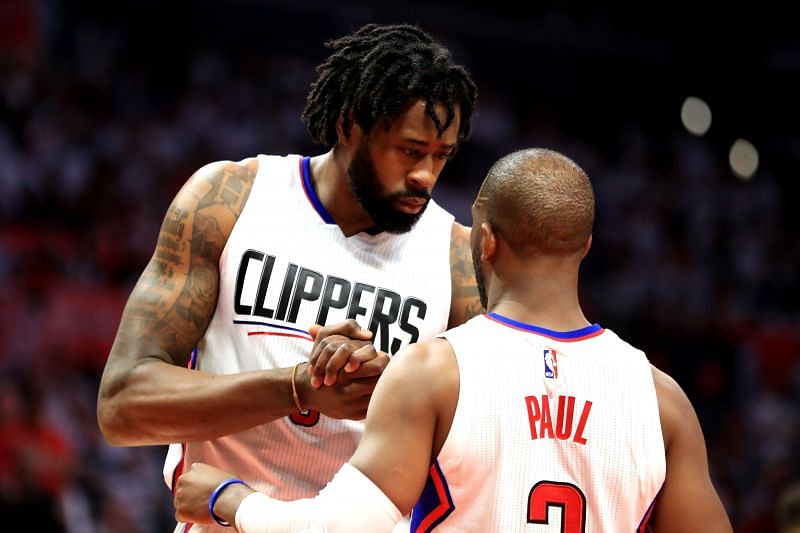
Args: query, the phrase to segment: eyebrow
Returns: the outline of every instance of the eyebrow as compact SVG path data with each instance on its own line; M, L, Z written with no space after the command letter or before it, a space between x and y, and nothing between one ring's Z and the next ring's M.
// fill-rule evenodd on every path
M418 139L412 138L401 138L402 141L424 147L428 147L429 143ZM439 149L450 150L455 149L458 143L452 143L454 144L442 145Z

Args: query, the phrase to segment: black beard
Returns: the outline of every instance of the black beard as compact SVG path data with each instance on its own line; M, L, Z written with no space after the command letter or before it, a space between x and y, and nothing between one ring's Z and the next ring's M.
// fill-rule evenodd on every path
M485 283L481 270L480 258L480 254L473 250L472 255L473 266L475 274L477 286L481 304L484 310L488 310L488 297L486 292Z
M429 193L424 190L409 190L384 196L379 188L377 172L368 152L366 141L362 141L347 171L350 188L362 207L372 220L380 229L393 234L401 234L410 231L428 206L427 201L418 213L406 213L398 210L392 205L396 199L406 197L431 199Z

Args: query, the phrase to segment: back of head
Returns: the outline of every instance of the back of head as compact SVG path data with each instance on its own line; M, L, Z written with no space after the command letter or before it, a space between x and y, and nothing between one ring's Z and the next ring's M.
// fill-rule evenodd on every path
M587 175L578 165L568 158L554 151L536 148L515 152L500 159L491 168L481 188L480 195L486 199L486 219L517 254L523 257L534 253L549 255L565 255L582 251L591 234L595 213L594 194Z
M382 25L370 24L350 34L325 44L334 51L317 69L319 76L308 97L303 117L315 142L329 146L335 145L338 139L335 127L338 119L342 117L344 134L349 137L352 117L367 134L380 120L388 130L390 121L412 101L421 100L426 102L427 111L440 133L447 129L455 117L456 106L460 107L459 139L468 138L477 90L466 68L452 62L448 50L433 40L427 33L412 25ZM444 104L447 113L445 122L440 121L434 109L434 104Z

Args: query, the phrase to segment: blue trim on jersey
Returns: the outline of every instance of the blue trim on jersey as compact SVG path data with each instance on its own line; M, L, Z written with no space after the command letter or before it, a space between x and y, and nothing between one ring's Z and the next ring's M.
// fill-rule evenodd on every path
M265 322L256 321L240 320L233 320L233 324L248 325L258 325L288 330L310 335L310 333L306 330L299 329L281 325Z
M303 187L308 198L315 210L327 224L337 224L324 207L316 194L310 179L310 156L305 156L302 160L302 179ZM361 231L371 236L376 236L384 231L380 226L372 226Z
M599 324L594 324L581 329L565 332L556 331L514 320L491 311L487 316L492 318L507 325L558 339L574 339L595 333L602 329Z
M446 480L437 459L431 466L421 496L412 509L410 528L410 533L429 533L449 516L456 509ZM424 530L419 528L431 514L440 515L426 526ZM440 494L433 479L434 474L439 481L446 499Z
M307 196L311 202L313 207L324 221L328 224L335 224L334 220L324 207L316 194L316 193L310 179L310 157L307 156L302 159L302 175L303 185Z
M190 358L189 368L192 369L196 369L198 351L197 347L195 347L192 352Z

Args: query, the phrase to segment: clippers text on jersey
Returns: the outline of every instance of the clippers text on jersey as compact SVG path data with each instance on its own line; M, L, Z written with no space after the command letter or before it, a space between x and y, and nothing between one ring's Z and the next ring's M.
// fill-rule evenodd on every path
M276 269L276 257L256 250L249 249L243 253L238 269L234 294L234 310L237 315L256 316L296 324L299 317L309 317L314 310L314 323L322 325L335 320L355 319L372 331L375 344L382 351L395 354L403 345L416 342L420 333L419 327L427 312L427 304L420 298L412 296L404 297L392 290L331 275L325 275L315 270L292 263L280 263L285 270L279 290L272 280L279 277L272 272ZM254 296L248 297L246 289L254 280L257 275L259 280ZM395 335L404 332L403 339ZM360 316L366 318L366 322L359 320ZM312 324L300 324L307 327Z

